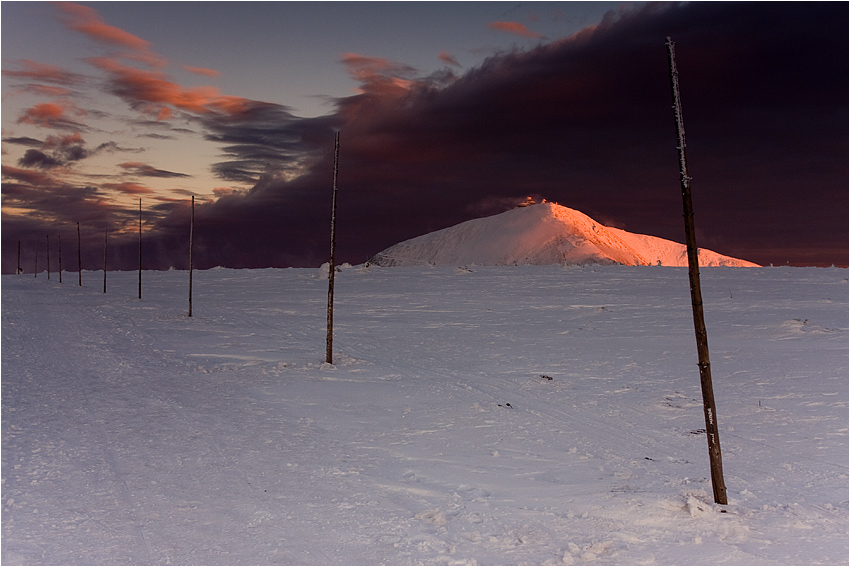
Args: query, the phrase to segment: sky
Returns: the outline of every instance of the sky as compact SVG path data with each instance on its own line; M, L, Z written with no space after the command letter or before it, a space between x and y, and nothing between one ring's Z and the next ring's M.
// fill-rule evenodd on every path
M848 12L847 3L391 2L107 2L85 3L2 2L2 272L15 272L20 241L23 270L33 270L36 251L63 244L66 269L74 269L78 222L84 270L102 267L104 233L109 234L108 269L137 269L140 198L144 269L188 268L190 198L195 196L194 263L195 267L313 267L328 261L335 133L340 135L336 262L360 263L399 241L511 208L528 199L553 201L582 212L607 225L684 243L679 168L665 39L675 42L699 246L765 265L848 266Z

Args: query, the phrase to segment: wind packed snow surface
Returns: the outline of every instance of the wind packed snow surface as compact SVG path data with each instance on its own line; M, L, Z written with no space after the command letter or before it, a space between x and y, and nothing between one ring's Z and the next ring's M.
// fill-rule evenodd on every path
M17 564L848 564L848 269L702 269L702 280L729 505L713 503L686 269L614 266L481 268L343 268L336 279L334 365L324 363L327 283L315 269L196 271L192 319L187 316L187 272L144 272L142 300L138 300L136 273L110 272L108 294L100 288L102 273L83 272L84 286L29 276L2 275L2 563Z

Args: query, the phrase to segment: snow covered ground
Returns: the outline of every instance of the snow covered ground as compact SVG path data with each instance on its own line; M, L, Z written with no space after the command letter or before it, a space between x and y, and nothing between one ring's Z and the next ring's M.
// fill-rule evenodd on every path
M336 279L335 365L324 364L327 284L316 269L214 270L195 272L193 318L187 316L188 273L144 272L144 298L137 299L136 272L110 272L107 295L102 294L102 272L84 272L82 289L70 273L60 285L56 276L2 275L2 564L848 564L848 269L706 268L702 280L729 505L712 503L686 268L521 266L494 268L344 268Z

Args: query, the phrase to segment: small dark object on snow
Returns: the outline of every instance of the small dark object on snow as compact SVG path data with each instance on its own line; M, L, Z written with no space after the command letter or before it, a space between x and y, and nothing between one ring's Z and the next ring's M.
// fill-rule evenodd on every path
M509 403L505 403L504 406L502 405L504 404L498 404L499 408L500 407L505 407L512 408L512 405Z
M539 376L543 379L552 381L553 379L552 377L547 375L542 374Z

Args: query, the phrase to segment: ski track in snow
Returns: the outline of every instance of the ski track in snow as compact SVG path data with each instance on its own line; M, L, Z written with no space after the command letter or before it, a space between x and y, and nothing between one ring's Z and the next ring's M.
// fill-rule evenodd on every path
M337 276L333 366L324 363L327 281L315 270L210 270L195 273L193 318L187 318L187 272L144 272L142 301L135 298L136 273L110 272L109 294L100 293L98 272L83 272L84 286L25 276L2 276L2 563L12 564L847 564L848 557L848 270L844 269L702 269L702 284L729 505L717 506L712 499L686 269L611 266L483 268L368 268L347 267Z

